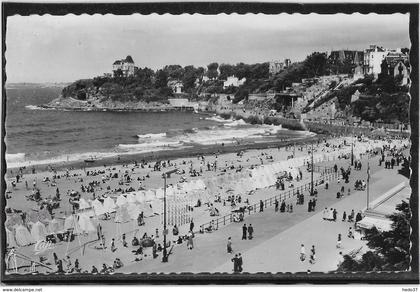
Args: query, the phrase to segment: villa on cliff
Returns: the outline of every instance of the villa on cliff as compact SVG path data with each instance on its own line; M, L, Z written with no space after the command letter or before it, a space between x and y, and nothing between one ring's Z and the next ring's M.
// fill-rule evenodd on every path
M135 64L131 56L127 56L125 59L117 60L113 63L113 71L114 77L127 77L134 76L135 70L136 69ZM121 76L118 75L123 75Z

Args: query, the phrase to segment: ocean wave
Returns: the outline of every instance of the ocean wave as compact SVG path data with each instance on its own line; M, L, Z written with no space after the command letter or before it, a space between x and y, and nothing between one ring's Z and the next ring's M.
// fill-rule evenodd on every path
M214 117L210 117L204 118L207 120L223 123L229 122L233 122L235 120L231 119L223 119L222 117L218 116L212 116Z
M31 110L46 110L45 108L35 105L26 105L25 108Z
M6 152L5 159L6 157L6 162L9 163L24 162L25 160L25 153L7 154Z
M155 148L170 147L178 146L182 146L182 141L164 141L158 142L160 141L157 141L153 142L135 144L119 144L117 147L124 150L135 149L148 149L153 152Z
M236 120L228 123L224 123L224 126L229 127L233 127L247 125L247 123L242 119L238 120Z
M138 135L136 136L140 139L151 139L162 138L166 136L166 133L158 133L152 134L154 133L151 133L147 134Z

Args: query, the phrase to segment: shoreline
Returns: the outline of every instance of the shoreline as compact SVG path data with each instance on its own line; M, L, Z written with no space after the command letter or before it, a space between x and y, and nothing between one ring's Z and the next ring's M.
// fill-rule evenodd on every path
M267 149L290 146L294 144L297 146L313 141L318 141L327 138L332 135L318 134L314 133L315 135L301 137L301 138L284 139L284 141L271 141L251 143L241 144L225 144L223 147L221 144L213 145L199 145L188 148L168 150L163 150L155 152L135 153L123 153L110 157L98 158L96 161L88 163L82 160L75 161L50 163L26 166L22 173L30 173L33 168L38 172L47 170L48 166L53 166L57 171L69 168L80 169L84 168L101 167L105 165L109 166L113 166L132 163L135 161L139 162L142 160L150 161L169 160L192 157L202 155L213 154L217 153L220 154L233 153L241 151ZM7 172L5 176L9 177L11 170L14 174L21 167L18 166L14 167L6 167Z

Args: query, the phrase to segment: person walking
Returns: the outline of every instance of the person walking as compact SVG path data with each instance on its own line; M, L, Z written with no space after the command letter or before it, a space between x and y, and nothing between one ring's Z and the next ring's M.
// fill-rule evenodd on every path
M254 230L252 225L250 224L249 223L248 230L249 240L252 240L253 238L253 234Z
M247 227L245 223L242 228L242 240L246 240L247 238Z
M312 247L310 251L311 252L310 257L309 263L311 264L315 264L316 261L315 256L315 247L313 244Z
M337 218L337 211L335 208L333 211L333 221L335 222Z
M190 231L193 232L194 227L194 223L192 219L191 218L190 227Z
M338 234L337 245L336 243L336 248L340 248L339 249L342 247L341 240L341 234Z
M345 211L343 212L342 221L345 222L347 217L347 216Z
M260 200L260 211L258 212L263 212L264 206L264 204L262 200Z
M354 235L352 227L349 227L348 234L348 238L354 239Z
M278 212L279 210L279 202L276 198L275 203L275 212Z
M305 261L306 257L306 253L304 245L305 244L301 244L300 253L300 259L302 262Z
M231 237L228 238L227 247L227 253L231 253L233 252L232 248L232 244Z
M193 235L191 231L190 231L188 235L187 248L192 250L194 248L193 239Z

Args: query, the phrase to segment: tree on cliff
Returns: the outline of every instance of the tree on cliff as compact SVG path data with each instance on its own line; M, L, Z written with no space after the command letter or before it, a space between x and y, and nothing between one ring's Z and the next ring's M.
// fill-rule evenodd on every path
M214 62L212 63L211 63L206 67L208 68L207 77L211 79L216 79L218 76L218 70L217 72L218 67L218 63Z
M304 62L304 66L305 70L308 75L308 77L316 77L321 76L326 74L327 64L327 57L325 53L314 52L306 58Z
M162 88L167 87L168 79L168 73L166 71L162 70L158 70L156 73L155 86L157 88Z

